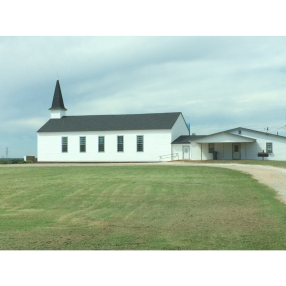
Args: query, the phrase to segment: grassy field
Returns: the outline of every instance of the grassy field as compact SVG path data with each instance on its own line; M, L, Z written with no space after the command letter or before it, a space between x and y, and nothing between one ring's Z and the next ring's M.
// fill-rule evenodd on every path
M125 166L91 167L82 167L0 168L0 249L72 249L93 250L100 249L111 250L128 249L132 250L165 249L175 250L182 249L286 249L286 205L276 200L274 191L252 179L249 175L227 169L206 167L170 166Z
M221 164L219 163L230 164L237 164L256 165L265 165L277 167L286 168L286 161L282 161L264 160L202 160L204 161L198 160L184 160L179 162L192 163L214 163Z

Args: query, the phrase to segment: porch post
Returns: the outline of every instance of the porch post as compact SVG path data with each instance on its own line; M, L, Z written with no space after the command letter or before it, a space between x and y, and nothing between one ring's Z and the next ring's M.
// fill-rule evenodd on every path
M202 142L201 144L201 161L202 159Z
M224 159L224 142L223 144L223 161Z

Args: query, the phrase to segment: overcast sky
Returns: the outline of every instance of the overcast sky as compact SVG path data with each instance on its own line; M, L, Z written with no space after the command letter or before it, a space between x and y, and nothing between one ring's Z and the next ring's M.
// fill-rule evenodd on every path
M65 106L68 110L66 115L128 114L135 113L182 112L191 127L191 133L202 134L209 134L240 126L261 131L268 127L271 132L286 125L286 37L280 37L0 37L0 157L5 156L6 147L9 147L9 157L22 157L26 155L36 155L37 131L50 117L50 111L58 73ZM279 134L286 136L285 128L278 130Z

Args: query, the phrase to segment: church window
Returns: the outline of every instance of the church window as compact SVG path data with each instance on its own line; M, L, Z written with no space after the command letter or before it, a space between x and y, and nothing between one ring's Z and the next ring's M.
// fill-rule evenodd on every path
M80 152L86 152L86 137L80 137Z
M68 152L68 137L62 137L62 152Z
M124 151L123 146L123 136L117 136L117 151L119 152L123 152Z
M137 152L143 152L143 142L144 144L143 140L143 136L137 136Z
M104 136L99 136L98 139L98 152L104 152Z

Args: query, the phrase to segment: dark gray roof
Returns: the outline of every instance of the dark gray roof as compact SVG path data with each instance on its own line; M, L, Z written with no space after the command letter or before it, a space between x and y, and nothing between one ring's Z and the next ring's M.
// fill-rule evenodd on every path
M102 131L125 130L146 130L167 129L171 129L179 116L182 112L176 112L172 113L162 113L140 114L114 115L100 115L78 116L64 116L60 119L51 119L38 130L38 132L63 132L86 131Z
M193 141L204 137L208 135L183 135L181 136L180 136L171 143L172 144L187 144L191 142L189 141Z
M59 80L57 80L55 90L53 99L52 106L49 110L58 109L62 109L67 110L64 105L63 99L59 82Z

